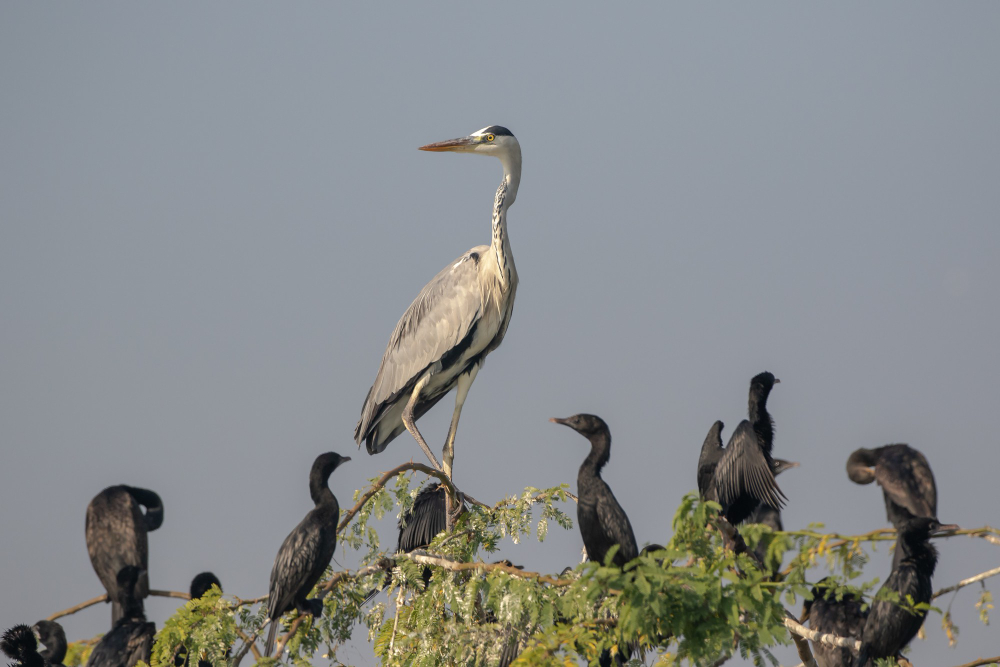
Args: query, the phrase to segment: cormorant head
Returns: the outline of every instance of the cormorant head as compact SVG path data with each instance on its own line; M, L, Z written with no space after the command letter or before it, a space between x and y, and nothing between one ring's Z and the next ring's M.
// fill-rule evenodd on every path
M42 620L33 625L32 629L39 642L44 645L46 650L40 653L43 657L47 658L50 663L57 664L62 663L66 653L67 645L64 629L60 624L54 621Z
M780 383L780 380L776 378L772 373L765 371L755 376L751 379L750 388L751 393L755 393L761 396L767 396L771 390L774 384Z
M317 457L312 466L310 473L310 493L312 498L315 503L319 504L322 500L324 496L324 489L328 489L328 481L331 474L341 464L351 460L350 457L345 457L333 452L327 452Z
M420 150L438 152L470 152L501 157L505 154L516 152L520 156L520 147L515 137L507 128L497 125L491 125L464 137L428 144L420 147Z
M219 587L220 591L222 590L221 583L217 577L211 572L202 572L194 577L190 586L190 595L191 599L198 599L204 596L211 588L214 585Z
M773 460L772 473L775 477L782 472L790 468L799 467L801 463L774 458Z
M609 434L609 430L604 420L597 416L592 414L580 413L567 418L551 418L550 421L568 426L588 438L598 434Z
M846 468L849 479L857 484L866 485L875 481L875 471L874 467L876 463L877 457L874 451L866 448L859 448L852 453L849 457L846 464Z
M909 543L925 542L930 536L943 533L959 530L959 526L954 524L941 524L936 518L915 517L910 519L902 526L901 533L904 540Z

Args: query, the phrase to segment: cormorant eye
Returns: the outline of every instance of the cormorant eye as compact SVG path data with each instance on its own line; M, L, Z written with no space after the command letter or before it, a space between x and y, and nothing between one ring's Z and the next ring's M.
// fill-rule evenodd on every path
M488 134L487 136L486 134L486 139L491 142L494 141L494 137L495 138L493 134Z

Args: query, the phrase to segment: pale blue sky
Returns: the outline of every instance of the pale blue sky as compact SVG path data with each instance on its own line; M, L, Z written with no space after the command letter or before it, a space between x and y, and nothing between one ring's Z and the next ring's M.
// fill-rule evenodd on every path
M941 520L972 527L997 522L995 422L1000 368L1000 188L1000 6L993 3L869 3L615 7L516 3L385 8L370 4L4 3L0 10L0 442L5 466L0 496L3 561L0 627L36 620L102 592L82 540L85 505L102 487L123 482L155 489L165 500L165 526L150 536L150 582L156 588L185 589L193 574L212 568L232 595L263 595L277 546L310 506L305 480L313 457L330 449L355 457L331 479L342 504L365 479L421 453L405 434L376 458L357 451L351 435L390 331L421 286L459 253L489 240L490 210L501 167L494 159L417 152L417 146L502 123L521 140L525 172L508 226L521 282L509 335L481 371L467 401L457 443L456 481L480 499L574 480L587 443L546 419L589 410L605 417L615 437L606 477L631 518L640 542L668 540L670 519L681 495L695 487L695 462L705 431L719 417L733 428L744 413L748 378L766 368L782 379L770 402L777 424L776 455L804 464L782 477L788 528L822 520L832 531L863 532L886 524L880 492L848 482L842 465L853 448L905 441L927 454L937 475ZM958 648L949 650L935 614L911 655L918 664L955 665L997 649L996 632L975 620L973 590L965 590L951 609L962 630ZM954 540L942 544L937 587L997 565L998 551L984 543ZM575 530L504 551L531 569L557 571L580 554ZM104 630L111 612L103 605L65 620L71 639ZM451 413L449 398L420 423L430 441L442 443ZM155 598L147 610L161 624L175 604ZM340 655L356 665L375 662L364 645ZM881 551L868 571L885 579L890 559Z

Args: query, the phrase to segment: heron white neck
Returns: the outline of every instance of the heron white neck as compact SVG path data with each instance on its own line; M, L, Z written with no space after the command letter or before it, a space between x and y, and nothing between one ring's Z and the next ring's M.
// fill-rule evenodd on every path
M514 271L513 258L507 231L506 216L507 210L515 200L519 184L521 172L521 155L519 147L515 146L514 150L501 156L501 160L504 170L504 178L496 192L492 221L492 247L496 256L502 288L506 290L513 280L512 275Z

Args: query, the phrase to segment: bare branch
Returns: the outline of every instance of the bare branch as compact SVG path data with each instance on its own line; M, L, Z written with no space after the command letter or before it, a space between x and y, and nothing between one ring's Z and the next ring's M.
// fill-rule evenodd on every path
M786 609L786 616L783 620L785 627L794 635L816 642L820 642L832 646L852 649L856 651L860 650L861 645L861 641L829 634L826 634L806 628L796 621L792 615ZM808 663L803 657L803 661L808 665ZM800 659L802 655L800 651Z
M965 664L956 667L978 667L986 665L1000 664L1000 656L996 656L994 657L985 659L981 658Z
M963 580L954 585L942 589L934 593L932 600L951 592L956 591L966 586L1000 574L1000 567L998 567L993 569Z
M106 593L49 616L46 620L53 621L65 616L70 615L89 607L104 602L108 602L108 597ZM168 597L183 599L190 599L189 594L180 592L159 590L150 590L149 594L153 596Z
M398 555L395 558L405 558L420 564L437 566L447 570L457 572L473 570L479 572L501 571L507 574L556 586L566 586L573 583L575 579L563 579L535 572L521 570L503 563L467 562L454 561L445 557L417 551Z

